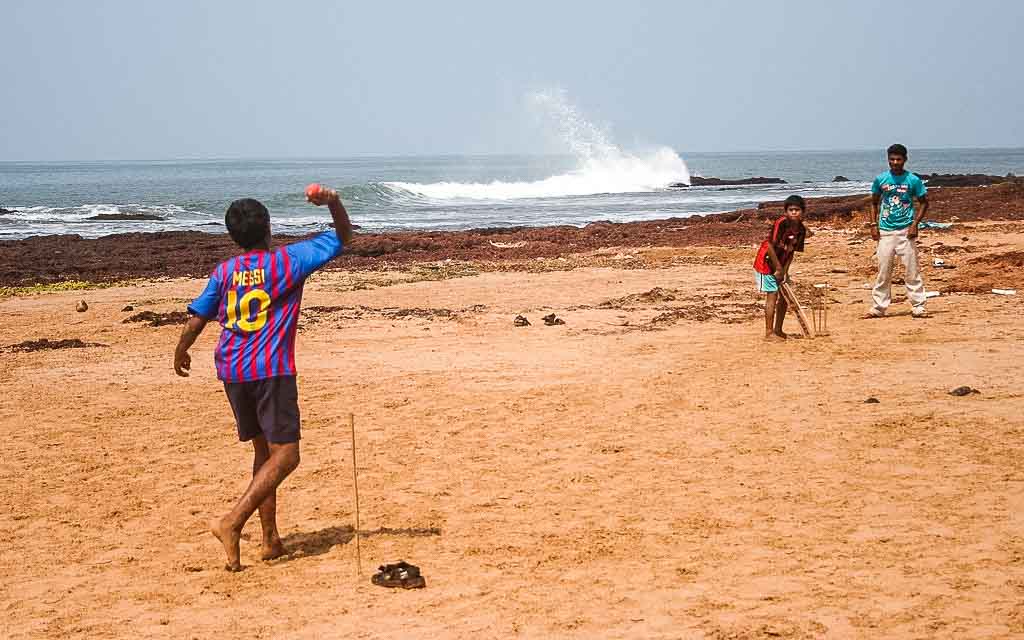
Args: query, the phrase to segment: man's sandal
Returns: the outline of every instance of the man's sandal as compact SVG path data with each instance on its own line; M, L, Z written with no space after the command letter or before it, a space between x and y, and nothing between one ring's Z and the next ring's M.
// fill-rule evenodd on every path
M374 585L391 588L415 589L425 587L425 580L420 574L419 568L404 561L396 563L379 566L379 571L371 577L371 581Z

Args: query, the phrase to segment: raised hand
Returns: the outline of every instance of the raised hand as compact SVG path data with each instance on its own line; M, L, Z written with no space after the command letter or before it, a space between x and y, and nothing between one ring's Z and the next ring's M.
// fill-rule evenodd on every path
M329 203L333 201L337 201L339 197L336 191L316 183L313 183L306 187L305 193L307 201L316 206L321 206Z

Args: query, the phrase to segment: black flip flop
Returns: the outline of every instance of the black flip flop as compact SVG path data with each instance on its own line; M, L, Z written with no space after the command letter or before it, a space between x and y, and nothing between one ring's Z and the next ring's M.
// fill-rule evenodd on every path
M371 581L374 585L391 588L415 589L425 587L425 580L420 574L419 568L404 561L396 563L379 566L379 571L371 577Z

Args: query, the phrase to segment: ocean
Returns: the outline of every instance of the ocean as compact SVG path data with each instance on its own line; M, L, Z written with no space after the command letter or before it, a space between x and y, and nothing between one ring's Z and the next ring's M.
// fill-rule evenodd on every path
M87 238L117 233L192 230L222 233L224 208L235 198L254 197L269 206L276 234L299 234L325 229L330 219L327 211L305 204L302 191L307 183L320 182L339 189L354 221L365 231L440 230L509 226L581 225L596 221L631 221L698 215L747 207L796 193L809 197L867 193L872 178L886 168L884 150L747 153L693 153L661 147L629 151L593 136L567 145L571 153L560 155L465 155L315 159L122 161L116 162L0 162L0 207L11 211L0 215L0 240L48 234L77 234ZM908 168L919 173L953 173L1024 174L1024 149L912 149ZM789 184L769 186L670 188L671 183L688 181L690 175L726 178L761 176L784 178ZM160 219L145 221L89 220L101 214L149 214ZM851 182L831 182L837 174L849 178Z

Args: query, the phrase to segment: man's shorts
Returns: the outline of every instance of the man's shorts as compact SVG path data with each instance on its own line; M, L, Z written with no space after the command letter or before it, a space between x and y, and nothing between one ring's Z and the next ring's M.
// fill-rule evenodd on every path
M774 276L770 274L761 274L755 270L755 278L758 287L758 291L764 293L772 293L778 291L778 285Z
M300 419L297 398L296 376L279 376L255 381L235 383L224 382L224 388L236 420L239 439L244 442L263 435L268 442L278 444L298 442L300 438Z

